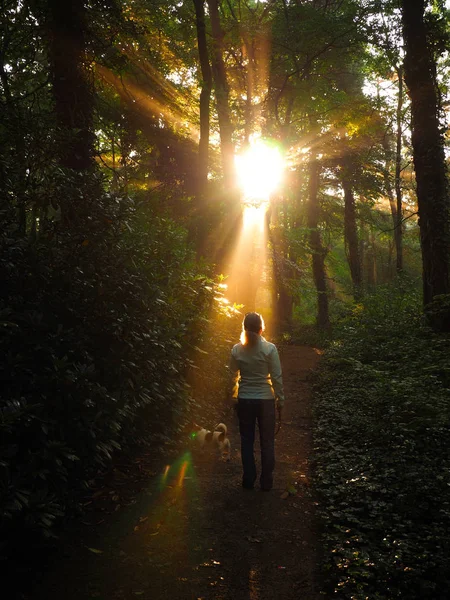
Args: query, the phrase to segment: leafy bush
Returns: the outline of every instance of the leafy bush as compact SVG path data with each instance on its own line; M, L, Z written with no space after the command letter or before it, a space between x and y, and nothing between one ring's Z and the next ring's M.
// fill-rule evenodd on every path
M364 599L369 598L445 598L450 582L448 575L450 564L450 337L433 333L422 320L417 293L401 284L397 289L387 288L355 309L353 316L343 323L338 335L327 351L317 383L316 412L317 428L315 441L317 449L316 485L321 498L320 509L324 527L324 538L327 554L326 567L330 590L344 598Z
M434 297L432 302L427 305L425 312L427 320L432 327L441 332L450 332L450 294L442 294Z
M115 450L134 443L160 444L187 418L193 404L186 383L187 372L195 363L194 348L203 329L196 326L206 320L217 288L196 264L188 247L185 231L168 219L157 218L134 206L131 200L100 193L98 184L91 179L71 181L68 173L64 184L71 188L72 200L79 202L78 219L68 230L57 223L41 232L37 243L18 238L6 229L1 237L0 276L5 283L0 294L0 351L3 357L0 369L2 383L0 395L0 529L6 553L10 541L22 531L39 537L52 535L55 523L72 507L76 507L78 492L97 471L107 468ZM82 215L89 198L89 209Z
M192 420L211 428L224 419L229 422L232 416L231 409L230 381L228 368L232 346L239 341L242 319L243 317L238 307L229 306L222 301L226 299L219 287L214 295L215 299L208 318L203 320L202 327L192 361L192 368L188 379L195 401L192 408Z

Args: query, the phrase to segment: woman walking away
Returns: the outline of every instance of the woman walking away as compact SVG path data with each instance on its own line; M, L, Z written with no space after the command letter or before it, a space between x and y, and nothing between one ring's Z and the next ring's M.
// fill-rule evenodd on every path
M254 311L245 315L240 343L234 345L231 352L230 369L237 385L233 396L238 398L237 408L241 441L241 451L243 470L242 486L246 489L253 489L257 476L254 452L255 426L257 421L260 434L261 464L260 487L262 491L270 491L273 485L273 472L275 464L274 439L275 433L275 401L281 418L281 411L284 404L284 397L281 366L277 349L275 345L265 340L262 336L264 329L264 322L262 316Z

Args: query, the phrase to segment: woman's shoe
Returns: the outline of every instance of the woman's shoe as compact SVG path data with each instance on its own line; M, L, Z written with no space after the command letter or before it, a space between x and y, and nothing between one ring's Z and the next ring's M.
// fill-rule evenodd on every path
M245 489L249 490L253 490L254 488L254 483L245 481L242 482L242 487Z
M269 491L272 489L273 485L273 480L271 479L266 479L261 481L260 482L260 487L261 491Z

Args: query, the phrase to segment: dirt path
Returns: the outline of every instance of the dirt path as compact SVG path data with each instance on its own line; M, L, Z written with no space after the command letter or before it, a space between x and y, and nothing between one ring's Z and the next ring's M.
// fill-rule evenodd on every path
M318 364L318 352L312 348L291 346L282 349L281 354L287 400L283 426L276 439L277 462L274 487L271 492L245 491L240 487L241 471L237 423L230 424L230 434L233 450L230 464L214 460L192 461L189 453L173 458L169 468L154 472L151 464L144 460L137 464L134 481L117 469L113 480L94 500L95 507L78 527L78 531L52 561L46 572L30 583L29 600L85 600L93 598L104 600L129 600L139 598L147 600L254 600L291 599L318 600L319 592L316 579L317 547L314 524L314 504L309 492L308 459L312 451L310 388L308 373Z

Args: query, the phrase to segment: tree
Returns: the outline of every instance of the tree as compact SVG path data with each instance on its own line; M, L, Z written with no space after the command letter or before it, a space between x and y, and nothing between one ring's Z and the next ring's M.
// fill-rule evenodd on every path
M370 27L370 45L374 56L369 65L371 76L378 75L383 80L394 81L394 72L397 79L397 96L395 109L387 102L386 98L382 99L380 93L380 85L377 81L377 109L385 123L385 134L382 138L382 145L384 153L384 167L383 174L386 194L390 204L393 226L393 233L396 251L396 271L400 274L403 270L403 252L404 214L403 205L402 174L404 167L402 154L405 125L405 103L403 55L400 14L397 7L389 4L380 7L375 12L373 22ZM390 103L394 103L394 98L390 98ZM387 113L382 117L382 112Z
M94 137L92 130L93 118L93 92L89 77L86 49L87 9L83 0L72 0L62 3L57 0L49 0L49 17L48 21L50 66L57 121L61 129L60 162L63 167L80 171L93 167Z
M201 73L200 114L200 132L198 162L198 193L203 194L206 189L208 169L209 144L210 124L210 99L212 88L212 73L209 58L206 34L206 22L204 0L193 0L194 2L196 17L197 41Z
M223 53L224 51L224 33L220 22L219 5L219 0L208 0L208 4L211 23L212 35L212 68L214 80L215 94L221 141L222 162L224 179L227 186L233 185L234 181L234 166L233 161L234 149L232 139L232 124L229 103L229 87Z
M440 124L440 100L436 74L436 63L425 18L425 0L401 0L404 42L406 50L404 65L406 82L411 100L411 121L414 164L416 176L423 272L423 297L425 305L429 304L435 296L450 293L449 265L450 255L450 217L448 183L443 141Z
M398 273L403 272L403 205L401 181L402 159L402 141L403 119L403 105L404 101L403 78L403 65L396 65L396 70L398 82L398 97L396 119L396 141L395 164L395 184L396 206L394 222L394 235L396 246L396 268Z
M47 26L49 62L58 135L57 151L59 163L62 168L72 170L75 176L94 171L94 148L95 136L93 130L93 110L94 104L92 84L89 77L89 68L86 55L87 37L87 10L84 0L72 0L62 3L57 0L49 0ZM70 193L61 193L58 200L61 211L61 223L69 228L82 216L86 216L86 208L80 204L85 199L74 190Z
M342 159L341 166L340 175L342 186L344 193L344 237L350 270L353 286L353 294L356 301L360 301L363 291L362 282L362 264L358 234L356 204L353 186L353 179L355 176L355 164L350 153Z
M326 251L322 244L319 228L320 216L319 198L318 196L320 185L320 165L316 157L312 157L310 161L309 172L308 207L308 217L309 243L312 255L312 264L313 276L317 292L317 324L320 330L326 330L330 328L325 266Z

